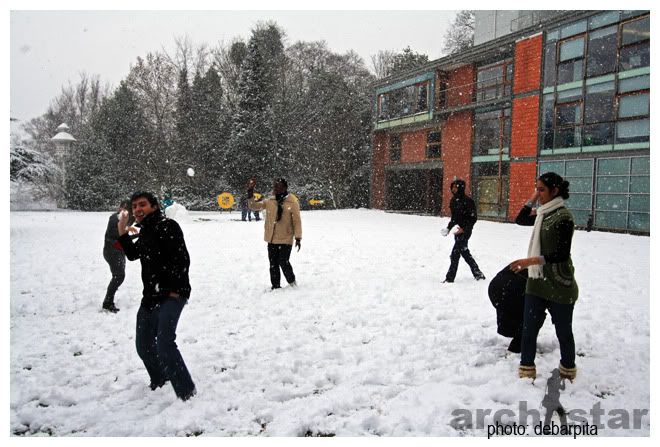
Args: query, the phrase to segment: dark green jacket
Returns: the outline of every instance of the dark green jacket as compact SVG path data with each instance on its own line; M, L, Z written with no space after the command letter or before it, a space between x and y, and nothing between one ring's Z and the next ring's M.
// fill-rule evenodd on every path
M578 298L579 290L574 274L574 269L570 255L570 247L572 239L574 225L573 216L567 208L563 207L549 213L544 218L540 235L541 241L541 254L547 262L542 266L544 278L528 278L525 293L563 304L574 304ZM533 225L534 217L530 216L531 208L524 206L515 222L523 225Z

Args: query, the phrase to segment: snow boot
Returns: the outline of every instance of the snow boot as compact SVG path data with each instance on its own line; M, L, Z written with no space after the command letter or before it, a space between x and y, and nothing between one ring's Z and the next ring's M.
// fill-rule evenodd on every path
M570 380L572 383L575 379L577 374L577 367L569 368L564 367L560 362L559 368L560 376L561 378Z
M520 365L518 370L519 378L530 378L535 379L536 377L536 370L535 366L526 366Z
M475 280L479 281L480 280L484 280L486 279L485 275L481 272L479 272L475 275L474 276Z
M107 299L103 302L102 309L108 311L112 313L117 313L120 309L116 307L113 301L108 301Z

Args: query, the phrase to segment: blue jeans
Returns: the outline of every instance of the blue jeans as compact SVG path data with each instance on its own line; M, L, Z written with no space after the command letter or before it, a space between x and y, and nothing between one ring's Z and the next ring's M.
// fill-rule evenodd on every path
M525 300L521 352L521 360L520 364L523 366L534 366L538 333L545 318L545 310L548 310L552 318L556 333L560 346L561 364L567 368L575 368L575 346L572 328L572 321L574 304L562 304L547 300L530 294L525 294Z
M195 391L195 386L175 342L177 324L183 308L188 300L184 298L168 298L153 309L147 308L141 305L137 313L136 334L136 343L137 353L144 363L151 380L152 387L162 386L166 381L170 381L178 398L187 399Z

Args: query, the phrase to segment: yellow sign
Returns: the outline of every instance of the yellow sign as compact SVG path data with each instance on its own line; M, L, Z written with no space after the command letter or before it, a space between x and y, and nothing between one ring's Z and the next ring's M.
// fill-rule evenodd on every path
M228 192L222 192L224 193L219 194L217 198L218 205L222 208L225 209L230 209L234 204L234 198L232 194Z
M253 194L253 198L256 200L260 200L263 197L261 193L256 192Z
M322 205L324 204L324 200L316 199L310 199L308 202L309 204L313 206L318 205Z

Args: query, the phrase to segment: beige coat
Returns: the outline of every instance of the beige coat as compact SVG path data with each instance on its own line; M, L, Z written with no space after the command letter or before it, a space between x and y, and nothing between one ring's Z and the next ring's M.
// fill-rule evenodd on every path
M277 220L277 201L274 197L270 197L262 201L257 201L251 198L248 203L249 208L255 211L260 211L265 210L266 215L264 221L264 240L269 243L278 244L285 244L292 245L294 236L297 240L302 238L302 229L299 202L290 195L287 195L282 204L283 208L282 216L279 222Z

